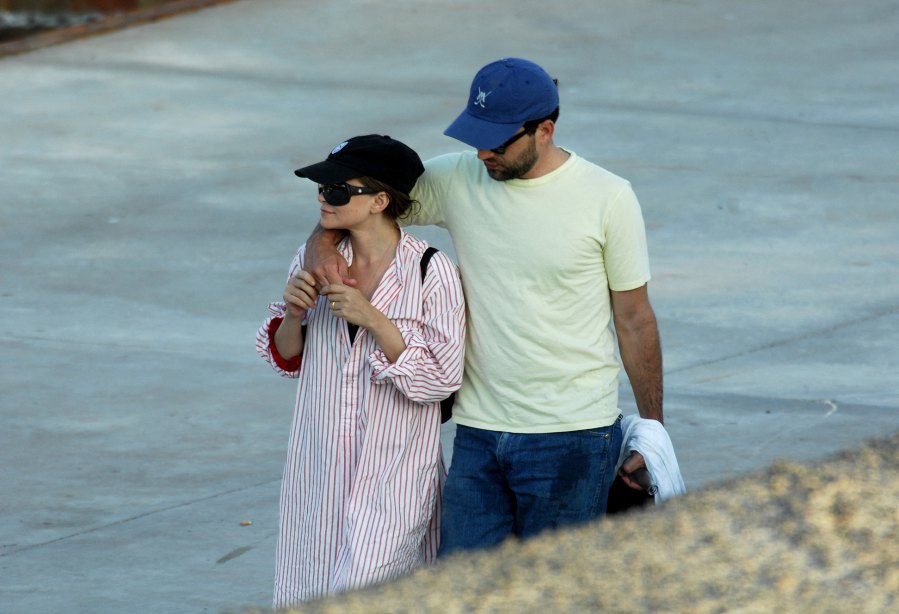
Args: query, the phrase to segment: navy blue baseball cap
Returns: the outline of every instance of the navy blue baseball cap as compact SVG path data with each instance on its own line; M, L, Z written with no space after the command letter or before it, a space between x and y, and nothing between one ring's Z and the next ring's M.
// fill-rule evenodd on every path
M491 149L499 146L517 132L526 121L541 119L550 115L559 107L559 98L556 84L543 68L531 61L519 58L504 58L486 65L477 73L471 85L469 101L466 108L443 133L448 136L459 140L477 149Z

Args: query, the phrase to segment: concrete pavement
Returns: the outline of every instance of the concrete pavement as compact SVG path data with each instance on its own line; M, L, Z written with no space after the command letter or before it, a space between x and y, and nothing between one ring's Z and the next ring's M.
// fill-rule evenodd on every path
M279 483L295 386L274 376L253 352L253 335L269 301L278 296L292 254L316 219L313 188L290 173L348 135L382 131L414 145L424 158L461 147L441 132L462 107L473 72L496 57L518 55L536 60L561 80L562 107L557 142L631 180L645 211L653 269L652 298L661 325L666 365L666 418L688 488L698 489L768 465L775 458L811 461L899 428L899 245L899 173L899 1L881 0L852 5L834 0L754 3L592 2L361 0L251 2L243 0L156 23L0 59L0 297L2 352L0 396L0 612L219 612L269 604ZM439 229L414 229L450 253L449 238ZM634 410L624 383L623 410Z

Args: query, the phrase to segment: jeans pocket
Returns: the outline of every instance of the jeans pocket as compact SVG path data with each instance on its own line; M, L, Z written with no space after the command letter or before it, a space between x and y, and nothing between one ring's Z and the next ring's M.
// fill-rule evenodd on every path
M610 426L608 427L602 427L591 429L586 429L581 432L588 436L593 437L609 440L611 436L611 431L612 427Z

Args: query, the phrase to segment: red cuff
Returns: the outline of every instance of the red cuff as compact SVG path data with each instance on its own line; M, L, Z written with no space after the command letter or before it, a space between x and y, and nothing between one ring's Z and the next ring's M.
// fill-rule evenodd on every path
M270 323L268 328L269 346L271 355L276 365L283 370L287 372L295 372L299 370L302 356L301 354L289 360L282 357L279 353L277 349L274 336L284 318L275 316Z

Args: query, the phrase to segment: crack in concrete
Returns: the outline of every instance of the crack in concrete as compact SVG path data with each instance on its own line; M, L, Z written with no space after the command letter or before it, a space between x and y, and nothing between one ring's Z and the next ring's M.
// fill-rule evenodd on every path
M818 337L850 327L854 325L872 321L881 318L899 314L899 307L891 307L884 311L873 313L867 316L840 323L818 330L797 335L793 337L771 342L752 348L673 369L666 370L665 374L683 373L692 369L708 366L775 348L787 346L794 343Z
M225 496L281 481L281 477L277 479L269 480L250 485L221 492L197 499L137 514L133 516L80 531L40 543L31 544L0 553L1 558L58 543L70 539L97 532L105 529L122 525L158 514L193 505ZM234 558L244 553L238 553Z

